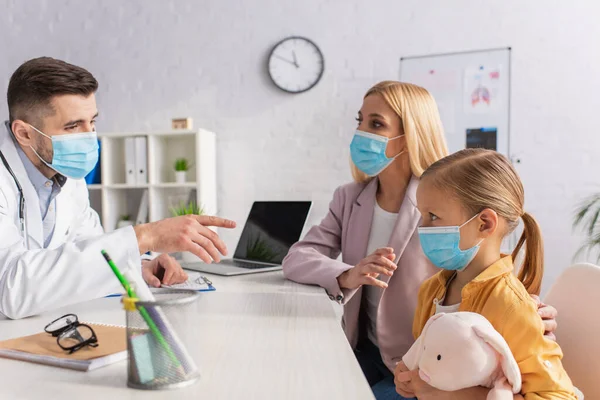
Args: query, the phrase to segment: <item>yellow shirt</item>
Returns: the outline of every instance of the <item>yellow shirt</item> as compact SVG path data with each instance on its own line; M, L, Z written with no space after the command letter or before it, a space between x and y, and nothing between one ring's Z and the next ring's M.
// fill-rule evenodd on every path
M577 399L572 383L561 363L562 351L557 343L544 337L544 326L537 312L537 306L513 272L513 263L511 257L507 256L494 263L462 289L459 311L470 311L485 316L507 342L519 366L522 377L522 393L527 400L536 399ZM448 279L452 276L453 271L441 271L423 283L419 292L418 303L413 326L413 334L415 339L419 337L428 319L435 314L436 309L434 300L444 298Z

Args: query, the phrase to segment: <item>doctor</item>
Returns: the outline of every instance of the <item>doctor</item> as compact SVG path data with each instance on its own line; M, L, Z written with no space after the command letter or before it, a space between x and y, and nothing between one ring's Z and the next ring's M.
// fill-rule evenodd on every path
M150 251L162 252L191 251L206 262L217 261L227 252L224 242L207 226L234 228L235 222L215 217L191 216L178 217L104 233L97 214L90 206L86 184L83 179L97 163L98 153L95 123L98 115L95 98L98 82L87 70L59 60L44 57L27 61L15 71L9 82L7 97L10 119L0 131L0 294L0 313L11 319L21 318L66 305L104 296L121 290L119 283L101 256L100 249L106 249L117 265L125 266L129 260L140 263L140 255ZM141 268L145 281L153 286L184 281L187 277L177 262L166 254L143 262Z

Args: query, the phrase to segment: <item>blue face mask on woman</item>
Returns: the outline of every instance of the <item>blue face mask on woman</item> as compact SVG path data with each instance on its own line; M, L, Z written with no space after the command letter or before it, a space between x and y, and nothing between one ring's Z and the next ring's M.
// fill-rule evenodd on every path
M483 239L477 245L465 250L461 250L459 246L460 242L460 228L461 228L476 218L480 214L477 214L460 226L428 227L419 227L418 229L421 246L425 254L434 265L440 268L453 271L460 271L464 270L477 254Z
M31 147L34 152L43 163L60 174L73 179L81 179L88 175L98 162L98 142L96 132L77 133L54 136L50 137L31 125L29 126L45 137L49 138L52 142L53 152L53 158L51 164L42 159L35 149Z
M404 134L390 139L386 137L358 130L357 130L350 145L351 159L358 169L370 177L377 175L386 168L399 156L405 152L403 151L391 159L385 155L388 142L404 136Z

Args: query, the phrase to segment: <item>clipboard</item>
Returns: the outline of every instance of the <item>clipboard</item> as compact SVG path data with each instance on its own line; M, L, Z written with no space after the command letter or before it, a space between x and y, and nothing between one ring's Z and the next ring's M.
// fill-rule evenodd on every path
M207 277L196 274L188 277L188 280L184 283L172 285L163 285L159 288L151 288L151 293L159 293L167 289L176 290L187 290L201 292L209 292L216 291L216 289L211 281ZM107 295L105 298L117 297L121 297L125 294L121 293Z
M172 285L161 285L161 288L156 290L166 289L187 290L201 292L206 292L215 291L216 289L211 281L207 277L197 274L189 275L188 280L184 283Z

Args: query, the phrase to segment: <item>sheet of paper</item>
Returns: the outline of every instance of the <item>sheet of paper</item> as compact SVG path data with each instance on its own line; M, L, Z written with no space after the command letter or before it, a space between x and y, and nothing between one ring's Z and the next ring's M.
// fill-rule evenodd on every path
M200 273L193 273L188 272L188 279L185 283L170 285L161 285L161 288L166 288L182 290L195 290L193 291L208 290L210 285L205 281Z
M466 113L475 114L483 114L496 112L500 102L500 87L505 76L501 65L491 66L483 66L466 68L464 74L464 84L463 99L464 109Z

